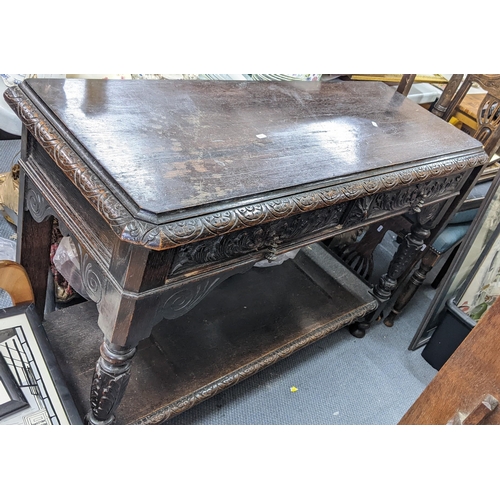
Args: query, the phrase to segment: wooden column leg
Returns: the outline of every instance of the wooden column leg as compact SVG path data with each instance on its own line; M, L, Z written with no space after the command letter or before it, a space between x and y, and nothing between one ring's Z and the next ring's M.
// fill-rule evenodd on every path
M101 346L100 351L100 356L97 362L92 382L90 400L91 398L91 410L86 417L86 422L91 425L110 424L114 423L115 419L114 412L120 403L127 387L130 376L132 359L136 351L136 347L128 348L117 346L105 340Z
M345 242L340 239L345 235L341 234L339 238L333 238L329 245L341 259L355 271L360 276L369 282L374 268L373 255L377 247L382 241L387 231L397 232L403 230L409 231L411 224L404 216L398 216L379 223L372 224L367 230L360 241Z
M94 425L111 424L115 422L115 413L124 395L130 378L132 361L139 343L150 336L153 327L164 318L173 319L181 316L193 308L216 286L230 276L252 268L252 262L232 268L223 273L171 287L159 286L166 281L164 276L171 261L167 253L163 254L166 262L157 261L163 256L141 247L123 244L119 242L114 255L114 280L107 279L105 271L93 258L81 244L77 243L83 282L90 299L96 303L99 313L98 324L105 338L100 348L100 356L97 362L90 391L90 412L87 413L86 422ZM147 283L150 292L142 294L140 289ZM129 288L124 290L117 282L123 283ZM158 285L151 290L151 283Z
M413 273L394 305L391 311L385 319L384 324L389 327L393 326L396 316L401 313L413 297L418 289L424 282L429 271L430 272L440 257L432 248L430 248L425 254L418 269Z
M423 228L418 222L411 227L410 233L406 235L395 254L389 266L387 273L382 276L374 288L374 295L382 302L386 302L391 296L397 285L397 281L414 261L416 256L421 252L425 241L430 235L430 230Z
M415 223L398 248L390 264L387 272L383 275L375 286L372 292L374 296L378 299L380 305L378 309L362 320L351 325L349 329L351 334L359 338L363 337L372 321L380 316L385 304L390 298L397 286L398 279L405 273L415 260L424 245L424 241L430 236L430 230L424 228L419 223Z

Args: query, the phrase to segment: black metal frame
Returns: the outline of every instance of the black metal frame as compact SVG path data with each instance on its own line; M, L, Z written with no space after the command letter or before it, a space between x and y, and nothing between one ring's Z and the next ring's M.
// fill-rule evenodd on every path
M455 279L468 254L470 249L478 235L483 224L484 219L490 208L490 204L500 187L500 170L496 175L485 197L482 202L477 214L462 242L447 272L446 276L441 282L432 301L423 318L408 348L410 350L416 350L428 343L433 334L443 317L447 301L451 298L457 296L457 289L464 290L464 283L455 284ZM477 264L473 269L477 271Z
M34 304L20 305L0 310L0 340L5 341L18 336L17 327L10 326L2 331L3 319L24 316L33 335L27 335L23 328L23 333L32 353L40 354L44 364L50 374L51 380L40 380L44 385L50 384L54 387L66 417L70 424L74 425L83 423L74 402L50 345L48 337L36 312ZM11 382L15 384L18 392L9 392L14 401L20 401L20 396L24 398L19 382L15 378L6 361L0 352L0 363L2 380L7 380L11 377L8 391L16 391ZM33 395L38 389L33 374L28 374L29 384L22 387L29 387ZM9 410L9 415L26 407L24 403L23 408L19 407ZM7 416L7 412L1 412L0 420ZM47 393L44 398L52 403ZM26 322L20 321L20 325Z
M11 400L0 404L0 420L8 416L29 406L29 405L23 393L17 384L4 358L0 354L0 382L3 386L10 399Z

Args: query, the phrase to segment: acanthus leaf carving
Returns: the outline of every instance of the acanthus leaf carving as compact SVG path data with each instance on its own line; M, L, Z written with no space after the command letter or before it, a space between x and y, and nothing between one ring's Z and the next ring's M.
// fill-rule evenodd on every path
M121 348L115 349L105 340L101 345L99 358L96 365L92 381L90 398L91 410L87 416L86 419L89 424L111 424L115 421L114 411L120 403L130 378L132 359L136 352L136 348Z
M173 266L173 272L177 273L180 269L185 270L199 264L222 262L233 258L268 249L273 254L278 245L295 240L303 235L313 233L318 230L337 225L348 204L340 204L310 212L305 212L288 218L275 221L255 227L246 228L242 230L182 247L177 254Z

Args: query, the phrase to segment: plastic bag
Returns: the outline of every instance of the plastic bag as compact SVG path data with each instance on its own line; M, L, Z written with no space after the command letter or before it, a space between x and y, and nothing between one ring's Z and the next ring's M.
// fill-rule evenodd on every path
M53 260L54 265L59 273L61 274L71 287L76 292L87 300L89 299L86 289L81 276L80 264L77 251L72 240L68 235L62 238L54 255Z
M5 260L16 261L16 241L11 240L1 237L0 238L0 260Z

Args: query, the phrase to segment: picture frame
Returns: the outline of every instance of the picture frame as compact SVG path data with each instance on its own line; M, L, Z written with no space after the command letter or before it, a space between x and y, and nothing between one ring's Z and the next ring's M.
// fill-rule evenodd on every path
M28 407L29 405L23 393L17 384L15 379L10 370L3 356L0 356L0 421L7 416Z
M413 351L418 349L428 343L434 333L445 317L447 309L446 304L452 299L459 297L472 276L474 276L484 251L489 251L489 247L496 238L495 232L500 225L500 171L497 172L487 193L480 206L474 221L467 232L448 270L447 275L440 284L408 348Z
M76 425L83 424L51 347L47 336L33 304L22 304L0 310L0 403L0 425Z
M477 259L476 263L462 286L457 290L457 294L454 301L459 308L474 321L478 321L492 305L500 294L500 227L498 224L494 232L490 237L482 253Z

